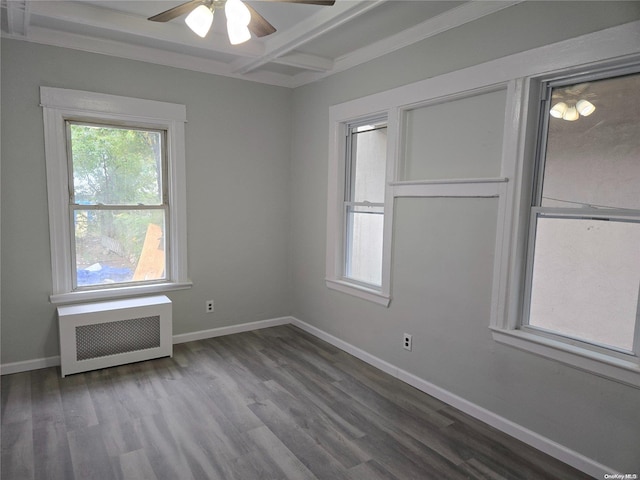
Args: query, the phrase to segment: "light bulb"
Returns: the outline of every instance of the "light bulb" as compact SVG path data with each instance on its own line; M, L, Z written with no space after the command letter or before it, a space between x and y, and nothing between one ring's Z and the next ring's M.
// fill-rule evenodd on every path
M225 14L227 18L227 28L229 40L232 45L236 45L247 41L251 38L251 34L247 27L251 20L251 13L245 4L240 0L227 0L225 7Z
M576 108L580 115L587 116L588 116L594 112L596 108L592 103L586 100L582 99L577 102L576 107Z
M207 34L212 24L214 15L212 10L208 7L204 5L200 5L195 9L186 17L185 22L194 33L204 38Z
M563 118L563 116L567 110L568 106L567 104L563 102L558 102L560 103L555 104L550 111L551 116L555 117L556 118Z
M569 121L574 121L578 119L579 118L579 114L575 106L571 106L573 107L568 107L562 116L563 119Z
M249 10L245 4L240 0L227 0L225 7L225 13L228 23L232 23L238 26L247 26L251 19L251 14Z
M235 24L231 22L227 22L227 28L229 40L232 45L235 45L243 43L247 41L251 38L251 34L249 30L246 26Z

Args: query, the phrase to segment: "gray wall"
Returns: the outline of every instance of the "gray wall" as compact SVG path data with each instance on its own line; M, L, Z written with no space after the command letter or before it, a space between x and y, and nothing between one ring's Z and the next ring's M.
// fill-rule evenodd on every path
M396 200L392 270L392 303L388 309L326 288L324 283L329 106L482 62L639 18L640 4L601 2L528 2L439 35L324 80L294 90L293 118L291 227L294 316L411 373L608 466L624 472L639 472L640 391L494 342L488 329L490 308L497 202L492 199L402 199ZM413 334L413 352L401 349L402 332Z
M42 110L39 106L40 85L92 91L185 104L187 109L186 150L189 273L194 285L191 289L168 294L174 303L174 335L290 314L290 295L288 261L289 201L288 191L290 168L289 136L292 92L288 89L104 56L22 42L2 40L2 364L59 355L55 307L47 300L51 290L51 274ZM215 313L205 314L205 299L215 299Z
M285 89L75 51L2 40L2 364L58 355L55 309L48 301L51 287L42 119L39 85L79 89L181 103L187 105L187 156L189 268L194 288L169 294L174 303L174 333L188 332L290 314L429 381L592 458L624 472L638 471L639 391L494 343L488 331L489 302L496 208L494 200L434 199L403 199L396 202L393 303L388 309L329 290L324 286L328 131L328 109L331 105L569 37L640 18L638 2L547 2L519 5L292 92ZM410 353L400 348L401 332L413 333L414 351ZM205 299L216 299L216 313L204 315Z

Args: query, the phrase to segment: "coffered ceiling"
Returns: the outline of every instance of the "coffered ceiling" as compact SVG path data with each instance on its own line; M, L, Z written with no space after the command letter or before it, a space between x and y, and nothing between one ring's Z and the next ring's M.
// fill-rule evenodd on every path
M184 24L184 15L166 23L151 22L146 18L181 4L182 0L145 0L139 1L93 0L64 1L60 0L1 0L1 28L3 37L70 48L289 87L296 87L349 68L429 37L511 6L523 0L473 1L389 0L337 0L333 6L306 5L270 0L246 0L249 4L277 29L275 33L261 38L255 37L243 44L232 46L227 38L224 15L216 14L212 28L206 38L199 38Z

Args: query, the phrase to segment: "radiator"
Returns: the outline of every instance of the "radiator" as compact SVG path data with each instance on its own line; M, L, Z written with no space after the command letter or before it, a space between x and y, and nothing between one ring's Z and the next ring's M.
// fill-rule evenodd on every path
M61 376L97 369L172 355L172 302L165 296L138 298L62 306L58 307L61 369Z

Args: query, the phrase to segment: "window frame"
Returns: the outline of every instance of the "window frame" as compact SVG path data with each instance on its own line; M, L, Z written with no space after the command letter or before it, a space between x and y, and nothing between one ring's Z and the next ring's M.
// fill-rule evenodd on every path
M547 114L552 104L551 95L553 88L567 86L585 82L616 78L623 75L640 73L640 64L613 67L608 65L601 68L593 66L586 72L575 72L555 78L540 80L540 88L541 92L537 142L531 204L528 227L523 309L519 328L526 332L592 351L640 364L640 299L637 310L632 350L628 351L584 340L557 332L542 329L529 324L532 292L533 265L535 254L535 243L538 219L542 217L626 221L640 223L640 210L617 208L600 209L590 208L567 208L542 206L544 175L546 164L547 142L549 130L550 115Z
M635 354L622 353L610 348L549 332L528 325L531 265L533 261L532 251L529 247L533 239L532 227L540 210L537 205L541 190L541 178L544 166L539 159L543 158L545 145L540 138L547 133L547 116L542 114L546 108L548 85L572 84L586 79L609 78L623 71L631 72L640 70L640 54L616 59L601 59L575 67L569 66L512 80L518 87L517 110L509 114L514 120L507 135L511 136L513 157L503 156L505 174L514 180L502 200L501 208L505 221L498 229L494 274L505 278L494 278L494 295L490 327L494 340L625 384L640 388L640 359L638 352L640 333L637 327L633 338ZM616 209L606 214L620 218L637 216L637 213ZM583 209L574 209L568 215L580 217L590 213ZM590 216L602 216L605 212L599 210ZM543 210L564 210L544 206Z
M380 286L372 285L347 277L346 272L347 236L349 232L346 210L349 202L347 198L348 190L347 182L351 182L351 129L364 125L378 123L385 123L387 132L391 132L392 124L388 111L368 112L359 112L348 107L335 106L330 108L331 121L330 140L329 179L327 235L326 287L387 307L390 302L390 272L392 211L393 196L388 186L389 180L393 174L394 143L390 134L387 138L384 203L375 205L382 207L384 218L383 225L382 280Z
M327 211L326 287L363 297L368 293L341 282L337 275L340 244L339 228L343 164L344 123L368 116L388 114L388 151L386 209L384 237L386 277L382 280L390 282L393 200L400 197L497 197L498 205L490 309L488 326L499 349L503 344L543 358L640 389L640 365L529 333L518 328L522 312L526 255L527 228L531 204L533 169L539 115L540 81L608 66L620 66L640 62L640 47L636 41L640 20L629 23L525 51L416 82L333 105L329 108L329 133ZM423 105L500 88L507 88L507 101L505 109L501 168L498 176L490 178L453 179L432 181L406 180L399 172L402 168L402 131L403 111ZM380 303L379 293L375 291L371 300ZM384 299L387 306L391 297Z
M192 285L187 272L186 211L185 133L186 111L185 105L90 92L41 86L40 90L43 112L52 272L52 293L49 298L52 303L58 304L150 294L188 288ZM144 283L120 284L110 287L104 285L88 288L74 289L73 258L73 241L70 198L71 193L67 127L67 122L96 123L122 127L146 128L165 132L165 142L168 222L165 233L170 247L167 251L165 280Z
M357 131L358 128L369 124L380 125L384 125L384 127L377 127L371 130L376 130L381 128L388 129L387 119L386 115L376 119L371 119L365 122L358 122L346 124L347 138L345 149L345 183L343 203L343 211L344 225L342 259L342 278L346 281L365 288L375 290L381 289L383 285L377 285L356 279L349 275L349 271L352 267L351 262L351 239L353 235L353 229L351 225L349 214L352 210L361 207L365 207L375 209L382 209L381 215L385 216L385 206L384 202L371 202L367 201L359 202L354 199L356 182L355 168L356 156L354 156L354 135L361 133ZM383 184L387 183L386 174Z
M147 127L142 128L139 124L130 126L121 124L87 122L67 119L65 123L67 146L67 163L69 187L69 199L68 208L71 249L71 259L72 291L86 291L104 288L104 284L78 286L77 263L77 240L74 220L78 211L116 211L120 210L137 211L143 211L162 210L164 218L165 230L169 230L171 222L169 207L170 203L167 189L168 181L166 145L167 130ZM72 134L71 130L73 125L113 128L114 129L149 131L159 134L161 139L161 183L160 202L155 204L135 204L131 203L123 204L103 204L98 202L86 204L80 204L76 202L76 193L74 183L74 172ZM117 282L111 288L119 288L124 286L147 285L154 283L165 283L167 278L171 278L171 263L166 261L171 256L171 240L166 234L164 238L165 268L164 278L154 280Z

